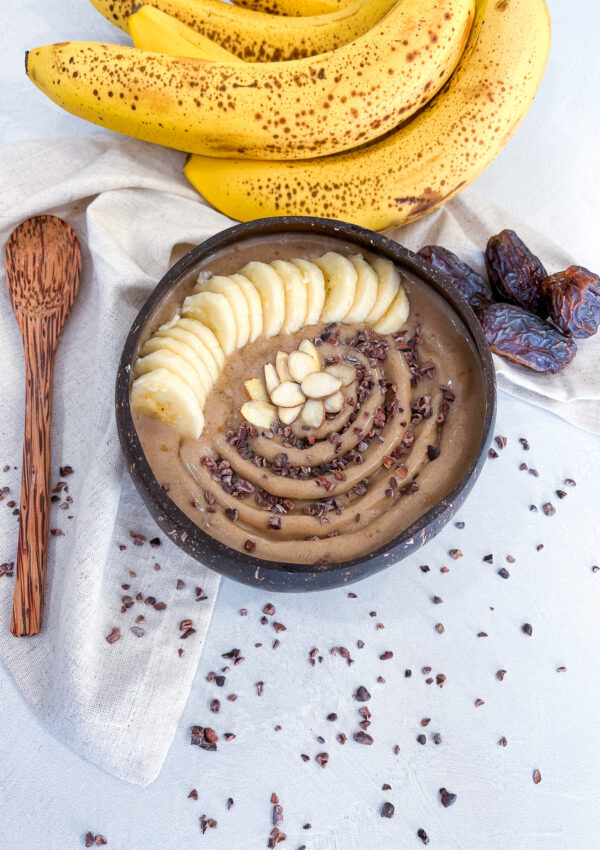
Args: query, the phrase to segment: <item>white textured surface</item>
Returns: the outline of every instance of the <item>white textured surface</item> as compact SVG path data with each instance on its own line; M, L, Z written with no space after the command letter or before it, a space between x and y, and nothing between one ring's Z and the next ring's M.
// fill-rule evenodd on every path
M275 654L270 648L275 633L257 623L265 596L224 580L192 693L160 778L148 789L129 786L81 760L44 732L5 673L0 673L0 699L3 721L0 739L0 847L33 849L78 847L87 828L107 835L110 849L129 850L206 846L239 850L265 846L270 826L269 794L276 790L282 801L290 849L305 843L310 850L351 850L419 847L415 829L425 827L433 847L586 850L597 845L598 679L596 673L598 576L589 569L598 559L597 513L600 441L514 399L501 395L498 429L511 441L499 460L490 462L460 518L468 524L462 532L450 527L415 559L355 587L359 599L349 601L343 591L304 597L273 597L278 619L288 627ZM553 239L591 269L600 266L597 205L599 116L594 104L600 82L596 43L599 13L595 0L578 3L577 13L561 0L552 0L554 42L550 64L539 97L516 138L476 184L478 190ZM83 0L2 4L1 141L86 134L93 128L59 111L23 78L22 55L24 48L60 39L121 37ZM357 715L351 694L359 683L371 690L373 748L336 744L334 731L355 732ZM188 725L212 722L218 732L234 731L238 739L211 754L189 747ZM203 680L232 646L240 647L247 660L231 674L223 692ZM529 501L544 502L568 475L579 482L550 518L527 512ZM426 663L449 677L443 690L425 684L418 670ZM348 645L357 663L351 668L327 652L333 646ZM313 756L322 749L331 753L327 769L299 760L301 751ZM454 808L443 810L436 791L442 784L459 795ZM220 827L201 838L197 817L203 813L217 818ZM494 572L509 551L517 559L506 582ZM432 717L425 748L415 742L423 715ZM325 652L323 666L311 669L306 658L313 645ZM378 808L386 798L397 807L393 821L379 819ZM217 694L225 706L217 717L208 713L207 701ZM516 470L521 459L540 469L540 479ZM455 564L444 553L458 545L466 555ZM533 450L524 454L515 439L527 435ZM493 568L480 561L489 550L497 555ZM253 682L265 680L265 696L257 698ZM393 661L376 661L384 649L394 649ZM519 631L524 621L534 624L531 639ZM435 748L428 735L440 731L444 743ZM186 800L190 787L199 788L200 801ZM509 670L502 684L493 675L500 666ZM222 698L235 689L240 698L232 705ZM530 780L535 767L543 773L540 786ZM445 602L435 608L428 599L436 592ZM438 620L447 626L443 636L432 630ZM340 717L333 725L323 719L332 710ZM510 742L505 750L495 743L503 733ZM228 795L237 801L230 813L224 810ZM428 562L433 570L424 576L417 566ZM381 687L373 681L380 672L388 681ZM249 608L248 619L237 616L239 607ZM438 572L444 562L452 568L447 576ZM397 759L390 751L396 742L402 747ZM390 782L393 791L380 792L382 782ZM321 748L314 738L321 733L327 740ZM362 651L354 648L359 637L367 644ZM477 709L472 705L479 696L487 704Z

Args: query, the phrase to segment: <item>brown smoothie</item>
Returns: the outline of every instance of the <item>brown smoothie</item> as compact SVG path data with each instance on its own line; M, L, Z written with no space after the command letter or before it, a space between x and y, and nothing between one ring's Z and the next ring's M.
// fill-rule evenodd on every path
M363 325L309 326L292 335L258 340L231 354L204 407L205 427L199 440L186 439L172 426L146 415L133 412L135 425L148 461L158 482L168 489L169 496L203 531L231 547L269 561L305 564L338 563L366 555L394 539L457 486L476 455L481 440L484 415L484 397L480 366L467 329L445 301L421 280L401 270L402 282L410 302L410 314L402 333L381 338ZM356 369L356 381L342 390L345 404L339 413L329 414L320 429L310 429L298 419L287 428L278 423L268 432L259 432L245 421L238 410L247 399L242 385L247 378L260 377L265 363L274 363L277 350L293 351L304 337L314 341L324 362L347 362ZM329 250L356 254L356 247L321 237L292 236L252 240L210 259L200 271L204 274L234 274L248 261L299 258L314 259ZM158 326L170 320L196 281L196 276L176 288L151 316L140 342L140 346Z

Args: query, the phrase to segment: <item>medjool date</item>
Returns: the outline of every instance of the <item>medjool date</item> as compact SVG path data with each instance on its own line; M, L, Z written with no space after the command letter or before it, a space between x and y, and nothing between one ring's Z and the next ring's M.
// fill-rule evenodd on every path
M542 319L517 306L504 303L494 303L478 308L477 314L482 326L484 334L492 352L504 357L513 362L540 373L556 373L569 364L574 357L577 349L576 343Z
M596 333L600 324L600 278L595 274L580 266L570 266L566 270L547 277L542 281L541 290L550 318L563 332L578 338L585 338Z
M533 313L545 315L545 305L541 296L541 282L548 275L538 256L534 256L514 231L506 229L488 240L485 255L485 261L489 279L499 298L516 304Z
M451 251L441 246L429 245L420 249L417 255L446 275L473 308L478 307L493 300L491 286L476 272Z

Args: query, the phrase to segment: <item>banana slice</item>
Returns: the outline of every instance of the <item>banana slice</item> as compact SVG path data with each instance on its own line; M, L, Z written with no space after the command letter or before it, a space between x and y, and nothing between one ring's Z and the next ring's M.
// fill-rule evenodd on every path
M174 339L188 346L202 362L212 382L217 380L220 370L214 356L206 344L202 341L201 337L190 331L184 329L177 323L169 327L160 328L154 335L156 337L166 337Z
M275 366L280 382L293 380L289 370L288 361L288 354L280 350L276 353Z
M373 268L377 275L378 279L378 287L377 298L374 305L366 319L369 324L373 325L381 319L392 303L400 286L400 276L394 264L389 260L382 257L377 257L373 263Z
M310 339L303 339L298 346L298 350L307 354L313 359L314 365L314 371L318 371L321 370L321 359L318 350L314 344Z
M288 364L292 379L300 383L309 373L316 371L315 366L315 362L312 356L302 351L298 350L290 353L288 359Z
M259 400L254 400L244 403L240 409L242 415L250 424L254 425L258 428L268 430L277 417L277 410L273 405Z
M207 393L195 369L184 358L164 348L137 359L134 368L134 376L138 377L156 369L163 369L171 373L187 384L196 396L200 405L204 405Z
M401 329L404 325L408 316L410 307L408 298L403 286L401 285L392 303L384 315L373 328L377 333L384 334L388 334L393 333Z
M134 411L156 417L167 423L175 426L185 436L196 439L201 435L204 425L204 419L198 399L187 383L165 368L157 368L142 375L134 380L131 388L130 401L131 407Z
M291 408L279 407L277 410L277 415L279 419L284 425L288 425L292 424L298 416L302 410L302 405Z
M280 381L279 377L275 368L271 363L267 363L264 367L265 382L268 394L271 395L275 388L279 385Z
M320 428L325 420L325 406L322 400L310 399L305 402L305 403L302 409L301 418L305 424L313 428Z
M177 322L177 327L195 334L206 347L215 361L218 373L224 368L225 362L225 355L221 347L217 338L211 329L200 321L190 318L180 318ZM163 330L164 325L159 331Z
M275 388L271 394L271 400L276 406L286 408L296 407L304 403L306 398L298 383L291 381L283 381Z
M337 392L328 397L324 399L324 405L326 413L338 413L342 408L344 403L344 399L342 394L339 390Z
M359 255L354 255L349 258L353 265L356 271L358 276L354 301L349 311L344 317L344 321L348 323L363 323L370 312L375 304L378 292L378 279L375 272L369 263L365 261L363 257Z
M268 338L272 337L281 332L285 316L285 293L282 279L270 265L256 260L247 264L241 271L256 287L261 297L263 318L263 335Z
M235 318L232 310L226 297L220 293L208 292L202 292L187 297L183 303L182 314L186 317L194 318L204 323L213 331L225 355L229 356L235 349L237 330Z
M249 339L250 333L249 313L248 302L240 286L226 276L213 276L207 280L199 282L195 288L195 292L211 292L221 294L225 296L233 313L237 330L235 347L240 348L246 345Z
M307 312L308 302L308 286L303 273L297 266L290 262L279 260L274 260L271 265L279 275L283 282L285 294L285 316L282 328L282 333L294 333L304 324Z
M301 384L302 393L309 398L316 399L321 399L331 395L339 390L341 386L340 379L326 372L313 372L305 377Z
M142 352L144 356L160 351L167 350L180 357L186 361L194 370L203 388L206 397L212 385L212 381L203 363L190 347L180 341L170 337L153 336L145 342Z
M315 261L325 276L325 289L326 295L321 317L321 322L337 322L343 319L351 308L354 302L358 277L357 271L352 263L347 257L335 252L329 252Z
M249 399L252 400L263 401L268 403L269 399L263 383L260 379L256 378L246 379L244 383L244 390Z
M341 382L341 386L348 386L353 383L356 378L356 369L348 364L340 363L338 364L333 364L327 367L324 371L338 378Z
M229 276L231 280L241 288L248 304L249 320L249 343L254 341L263 333L263 319L261 298L256 288L248 278L241 274L237 273Z
M319 323L325 300L325 281L323 273L319 267L314 263L300 258L290 260L302 273L307 286L307 311L303 323L306 326Z

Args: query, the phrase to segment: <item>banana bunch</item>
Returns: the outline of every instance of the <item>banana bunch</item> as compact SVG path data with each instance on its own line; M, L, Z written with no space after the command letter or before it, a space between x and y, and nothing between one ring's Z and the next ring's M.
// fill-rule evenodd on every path
M104 127L192 154L184 170L189 180L208 201L234 220L285 214L325 215L380 230L412 221L441 205L475 179L508 143L532 103L546 65L550 43L550 23L545 0L236 0L233 6L219 0L150 0L151 5L136 7L134 0L91 0L108 19L131 34L135 48L75 41L30 50L25 63L29 77L44 93L69 112Z
M141 357L135 362L131 398L132 409L161 419L176 426L185 436L199 438L204 426L203 409L208 393L233 352L260 337L269 338L282 334L289 334L319 322L365 322L382 334L394 333L405 325L409 310L409 303L397 269L391 261L379 257L369 264L361 255L347 257L335 252L329 252L313 262L304 259L276 260L269 264L252 260L238 273L227 276L219 275L198 281L193 294L185 298L178 314L169 322L160 327L144 344ZM340 388L355 379L346 369L322 370L318 352L309 340L303 340L295 353L278 352L275 365L265 365L264 379L250 378L243 385L250 402L242 407L242 415L257 427L268 428L276 417L290 424L301 412L306 423L318 428L327 412L335 412Z

